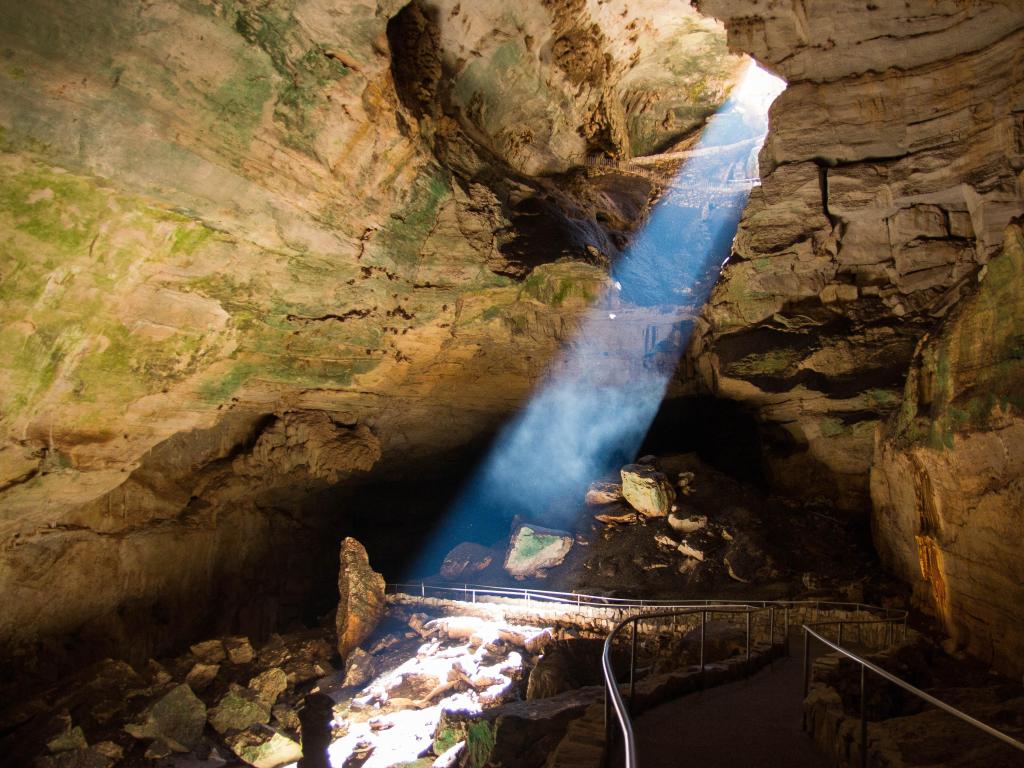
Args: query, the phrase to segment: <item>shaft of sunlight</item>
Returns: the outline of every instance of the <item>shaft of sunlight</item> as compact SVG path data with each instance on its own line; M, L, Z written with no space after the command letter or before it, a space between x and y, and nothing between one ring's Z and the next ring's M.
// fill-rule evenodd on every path
M489 545L505 536L514 515L547 526L569 526L589 483L634 458L659 407L668 381L689 339L693 318L706 300L728 255L749 190L757 181L757 155L766 135L768 108L786 84L751 62L729 99L709 121L695 147L687 152L682 167L612 270L613 281L583 318L573 340L564 348L524 409L506 426L448 514L421 551L411 574L434 572L447 550L460 541L475 541Z

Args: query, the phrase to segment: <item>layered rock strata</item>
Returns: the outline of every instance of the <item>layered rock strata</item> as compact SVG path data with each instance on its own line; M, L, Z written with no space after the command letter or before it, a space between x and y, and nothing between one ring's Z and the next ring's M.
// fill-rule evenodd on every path
M728 266L703 316L694 350L695 366L713 392L748 404L761 421L771 478L781 488L829 497L840 507L864 510L872 503L875 544L887 565L914 585L918 605L932 612L958 644L1015 676L1024 669L1020 521L1023 446L1020 429L1020 225L1009 223L1024 210L1024 9L1011 2L799 3L702 0L700 8L725 22L731 45L749 53L789 82L772 109L770 132L761 156L762 185L746 209Z
M900 405L905 379L916 344L974 286L978 273L1002 249L1004 227L1024 206L1020 174L1024 161L1024 60L1024 12L1018 4L996 0L969 4L950 0L867 4L845 0L811 4L738 0L701 0L699 9L725 22L731 44L787 80L788 87L771 108L769 134L760 158L763 185L752 194L735 240L732 257L700 323L692 351L701 378L714 393L749 404L763 424L770 478L782 489L830 498L842 508L866 509L875 431Z
M942 327L922 340L909 375L901 411L879 437L872 469L873 525L876 544L886 564L914 586L916 603L935 615L955 643L1017 679L1024 671L1024 539L1024 420L1024 279L1024 234L1019 223L1007 229L1003 253L990 261L975 292L956 307Z

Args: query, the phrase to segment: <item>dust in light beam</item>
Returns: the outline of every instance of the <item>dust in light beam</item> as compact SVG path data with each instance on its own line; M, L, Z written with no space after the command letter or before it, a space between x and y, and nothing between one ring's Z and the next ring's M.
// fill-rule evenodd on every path
M445 553L460 541L475 541L489 546L507 535L512 516L551 527L570 525L589 483L634 458L659 407L667 385L692 330L692 315L706 300L726 259L751 187L758 182L756 159L766 134L768 109L786 83L751 62L725 104L708 122L696 146L689 150L677 174L613 268L610 284L581 320L574 337L565 345L521 412L505 427L409 571L412 577L436 571Z

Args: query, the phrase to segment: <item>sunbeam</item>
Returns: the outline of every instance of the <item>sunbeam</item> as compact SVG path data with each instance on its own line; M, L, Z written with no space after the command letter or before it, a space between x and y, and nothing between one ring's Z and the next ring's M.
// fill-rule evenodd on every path
M411 569L413 576L432 571L451 545L465 539L490 544L506 533L513 516L548 526L567 525L589 482L634 457L659 407L667 383L688 340L694 314L706 300L726 258L750 189L757 179L757 156L766 134L768 107L786 85L751 62L729 99L709 121L694 149L688 150L683 165L624 254L612 268L613 283L586 313L574 338L561 353L523 411L502 431L489 453Z

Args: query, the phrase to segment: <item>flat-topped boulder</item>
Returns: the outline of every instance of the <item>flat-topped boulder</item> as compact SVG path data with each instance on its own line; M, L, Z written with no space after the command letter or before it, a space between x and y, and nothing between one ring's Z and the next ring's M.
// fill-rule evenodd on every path
M573 545L573 536L569 532L546 528L532 524L523 523L518 525L511 536L504 564L505 570L515 578L529 578L544 577L547 570L561 564Z

